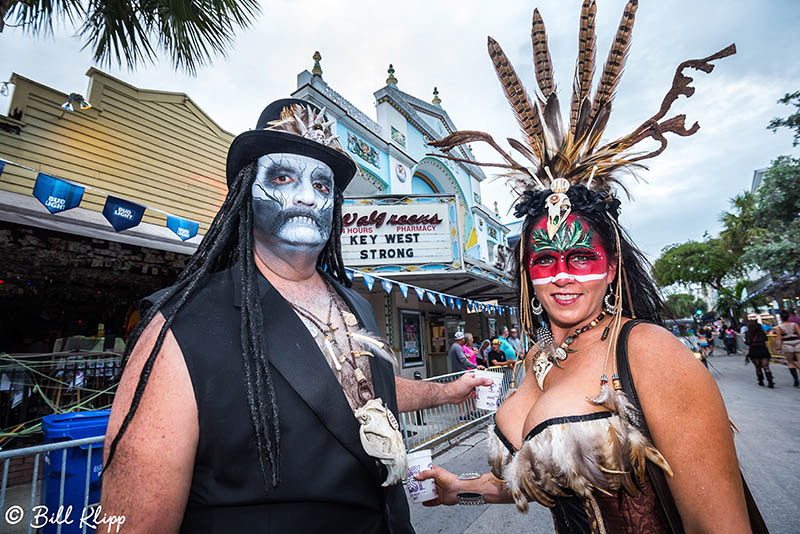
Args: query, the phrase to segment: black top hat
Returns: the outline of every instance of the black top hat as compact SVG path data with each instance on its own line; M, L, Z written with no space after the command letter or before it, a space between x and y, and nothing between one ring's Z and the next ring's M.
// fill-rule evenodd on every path
M263 110L257 122L256 129L243 132L234 139L228 151L226 169L226 175L229 188L239 171L246 165L264 155L274 153L289 153L307 156L327 164L334 173L334 182L339 191L344 191L356 172L356 166L351 158L339 151L316 141L283 131L266 129L271 121L281 120L280 114L284 107L289 107L293 105L309 106L318 114L320 110L316 105L297 99L281 99L271 103Z

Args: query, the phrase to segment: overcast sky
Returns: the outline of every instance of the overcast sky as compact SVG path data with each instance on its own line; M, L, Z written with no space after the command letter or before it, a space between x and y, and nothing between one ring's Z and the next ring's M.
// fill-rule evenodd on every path
M531 54L530 23L533 8L538 6L545 22L562 106L568 105L576 55L580 0L496 1L339 1L335 2L287 1L262 2L262 12L250 29L239 32L229 55L200 70L195 78L173 72L166 58L156 65L142 65L135 71L100 65L103 70L141 88L185 92L222 127L235 134L253 127L262 108L275 99L287 96L296 88L296 74L312 67L314 50L320 50L326 83L374 119L374 92L385 84L387 64L394 63L399 89L428 101L437 85L443 106L459 128L488 131L498 140L520 135L486 52L486 35L490 35L500 43L531 92L535 83ZM642 0L637 14L631 53L618 91L606 136L611 139L627 134L656 112L680 61L705 57L735 42L739 53L717 62L713 74L687 70L697 90L692 99L679 98L669 114L687 113L687 126L698 120L702 129L690 139L672 136L665 154L649 161L649 171L640 172L641 183L629 181L634 200L623 204L623 222L641 248L654 260L663 246L719 231L718 217L734 194L749 188L754 170L765 167L779 154L798 155L788 130L774 134L764 128L772 117L789 115L790 109L775 102L787 92L800 90L800 63L797 59L800 4L797 0ZM13 71L62 91L86 94L91 55L68 27L57 29L54 36L34 38L8 26L0 36L0 78L8 79ZM603 64L625 3L621 0L598 0L597 28L598 64ZM488 180L482 185L483 201L490 207L496 199L505 214L511 200L502 182ZM497 160L492 151L472 145L479 160ZM9 98L0 98L0 113L7 111Z

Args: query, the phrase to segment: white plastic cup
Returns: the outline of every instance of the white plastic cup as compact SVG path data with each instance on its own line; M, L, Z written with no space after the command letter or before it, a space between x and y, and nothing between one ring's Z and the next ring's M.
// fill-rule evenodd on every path
M502 373L480 370L475 370L475 376L481 378L490 378L494 383L490 386L480 386L476 387L476 407L483 410L496 411L499 405L501 398L501 393L504 374Z
M431 450L422 450L407 455L408 467L408 472L406 488L413 503L418 504L434 499L438 496L433 478L421 481L415 479L414 475L433 467Z

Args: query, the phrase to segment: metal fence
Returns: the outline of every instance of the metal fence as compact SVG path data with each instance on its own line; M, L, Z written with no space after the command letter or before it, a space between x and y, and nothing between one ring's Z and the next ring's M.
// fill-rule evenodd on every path
M6 451L0 451L0 461L3 465L2 482L0 490L0 532L33 532L39 527L48 526L48 530L61 534L63 524L69 519L75 524L80 526L82 534L85 534L92 524L90 508L98 503L89 503L92 459L93 453L102 455L102 450L93 451L93 444L102 443L105 436L92 437ZM67 464L68 449L81 448L86 450L85 472L82 481L84 489L83 498L80 509L73 508L68 518L67 508L69 503L65 506L65 492L67 476L78 476L77 484L81 484L79 473L68 474ZM33 471L28 495L18 492L8 499L8 478L12 459L34 456ZM42 485L57 483L58 502L53 501L51 507L39 502L48 500L39 498L44 494ZM48 474L40 481L39 470L42 457ZM55 495L54 488L48 488L47 495Z
M405 412L400 414L400 425L407 451L412 452L426 448L431 448L445 441L452 439L461 433L488 420L494 412L476 409L474 400L469 400L459 405L443 405L412 412ZM502 402L509 393L514 368L508 367L492 367L487 370L504 373L500 397ZM447 383L457 380L460 376L469 371L464 371L430 378L425 380L441 383ZM517 376L519 382L522 378Z
M47 521L47 531L61 534L65 518L80 526L81 533L94 532L92 517L98 503L89 501L92 476L92 455L103 454L97 445L104 441L104 435L76 440L66 441L0 452L0 462L2 466L2 482L0 489L0 532L30 533L35 531ZM425 448L431 448L455 437L466 430L486 422L493 412L477 409L473 399L458 405L446 405L400 414L400 425L408 453ZM9 492L9 473L14 459L34 457L29 491L26 484L14 487ZM85 468L79 472L67 470L69 451L78 448L86 450ZM501 402L509 394L513 371L510 367L489 368L504 375L500 395ZM66 480L69 476L71 488L83 488L82 501L77 503L65 501ZM465 372L460 372L426 379L433 382L448 383L456 380ZM71 503L73 508L68 518L67 508ZM44 488L49 484L57 484L57 488ZM59 492L56 505L55 491Z

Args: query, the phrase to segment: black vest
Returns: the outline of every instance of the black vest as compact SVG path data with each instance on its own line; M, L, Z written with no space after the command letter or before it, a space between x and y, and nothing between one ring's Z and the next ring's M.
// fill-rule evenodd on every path
M279 411L280 449L280 486L266 490L259 466L255 437L246 401L240 337L241 273L238 265L214 275L182 308L171 328L182 351L192 382L198 409L199 438L189 499L181 529L182 533L294 532L413 533L405 493L400 484L381 488L386 470L364 452L359 436L359 426L339 384L312 336L278 291L259 275L265 349L271 366L271 375ZM397 416L397 404L392 364L378 358L369 358L375 392ZM359 294L329 279L365 329L379 332L370 305ZM165 315L175 303L174 298L161 310ZM152 302L158 293L145 300Z

